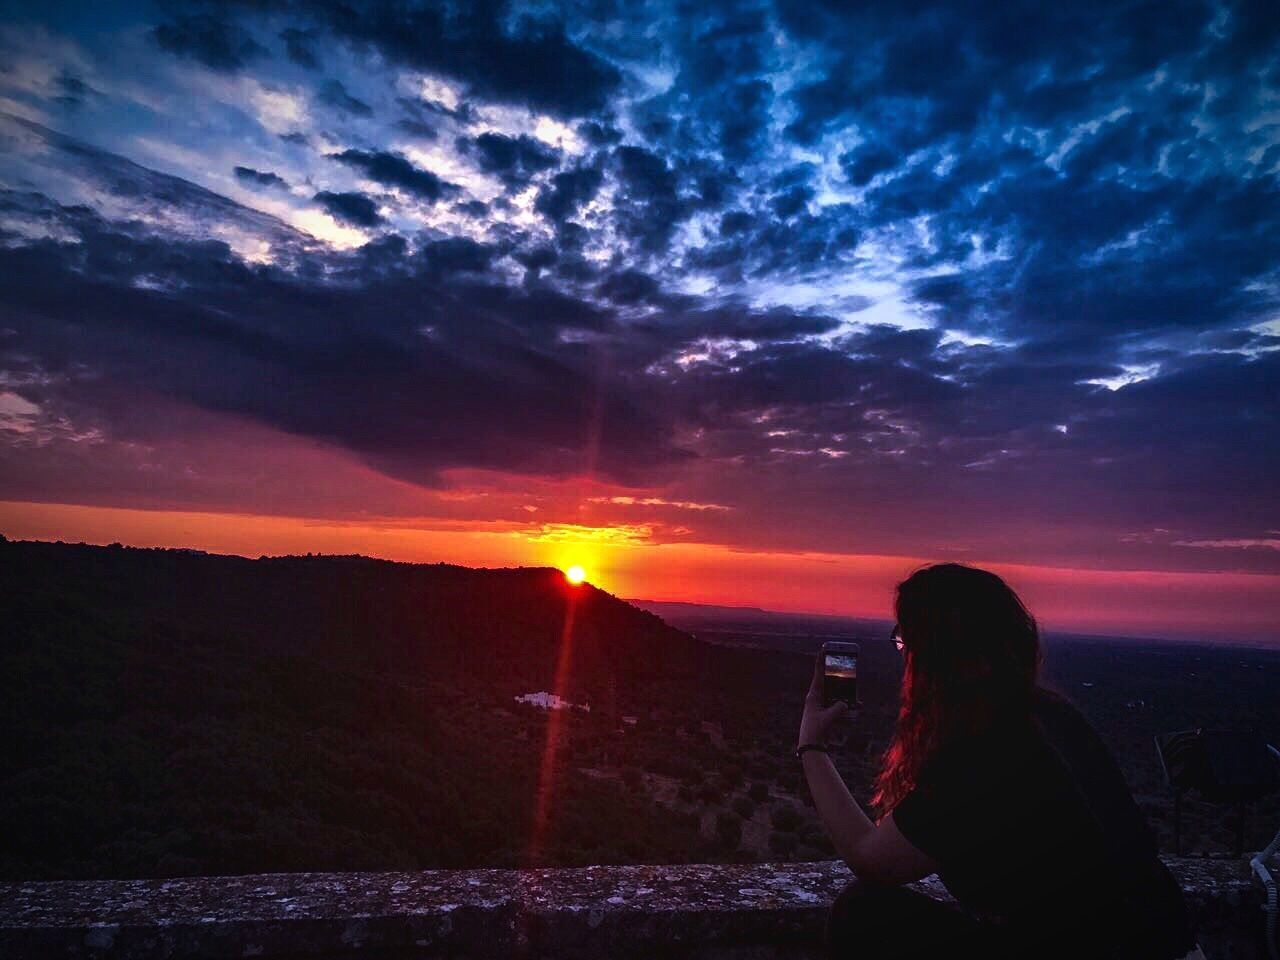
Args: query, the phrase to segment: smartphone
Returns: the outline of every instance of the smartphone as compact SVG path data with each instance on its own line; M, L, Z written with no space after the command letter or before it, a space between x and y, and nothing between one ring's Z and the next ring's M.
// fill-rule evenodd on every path
M823 668L823 706L830 706L838 701L844 701L851 709L857 706L857 689L859 644L844 642L825 642L822 646Z

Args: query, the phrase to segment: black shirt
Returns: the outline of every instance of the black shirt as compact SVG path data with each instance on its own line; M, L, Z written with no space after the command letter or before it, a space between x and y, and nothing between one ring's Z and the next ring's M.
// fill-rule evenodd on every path
M936 750L919 773L916 786L892 812L897 828L913 845L940 864L939 877L963 908L1007 931L1009 937L1046 957L1049 950L1163 960L1184 955L1195 943L1180 889L1158 858L1155 840L1109 751L1081 715L1061 697L1038 690L1029 713L1005 718L984 732L958 739Z

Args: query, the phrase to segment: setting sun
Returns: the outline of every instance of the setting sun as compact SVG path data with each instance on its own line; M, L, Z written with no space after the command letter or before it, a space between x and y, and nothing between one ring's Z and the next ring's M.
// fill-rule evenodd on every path
M578 565L572 565L565 570L566 579L573 584L580 584L584 582L586 578L585 572L582 566Z

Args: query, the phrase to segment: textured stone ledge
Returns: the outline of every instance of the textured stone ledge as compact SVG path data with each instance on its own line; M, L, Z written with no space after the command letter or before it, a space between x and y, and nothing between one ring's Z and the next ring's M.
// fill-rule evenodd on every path
M606 958L615 957L805 958L818 956L825 908L851 876L841 863L627 866L517 871L481 870L402 873L286 874L158 880L25 883L0 884L0 958L74 956L92 958L302 956ZM1259 916L1262 892L1243 861L1169 860L1205 927L1202 942L1213 958L1254 956L1247 942ZM935 880L916 886L936 896L946 896Z

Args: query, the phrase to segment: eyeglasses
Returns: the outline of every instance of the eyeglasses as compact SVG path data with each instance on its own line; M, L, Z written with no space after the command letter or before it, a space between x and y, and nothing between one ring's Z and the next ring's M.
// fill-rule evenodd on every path
M905 644L901 634L901 625L895 624L891 632L890 637L891 641L895 644L896 648L899 653L903 652L905 648Z

